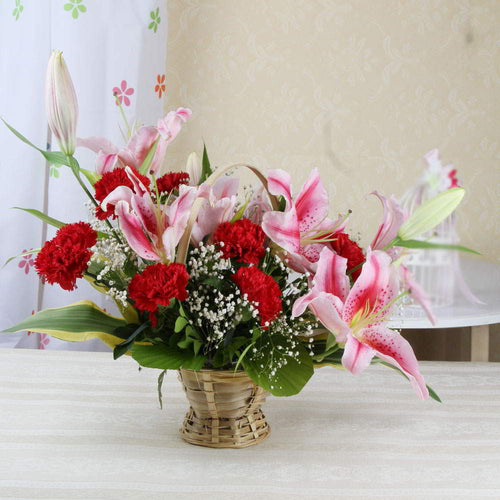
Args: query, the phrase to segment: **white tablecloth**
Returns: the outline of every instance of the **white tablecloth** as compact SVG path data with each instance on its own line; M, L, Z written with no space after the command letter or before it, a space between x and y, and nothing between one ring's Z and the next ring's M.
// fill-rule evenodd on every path
M113 362L110 353L16 350L0 350L0 498L36 498L191 499L195 497L215 499L342 498L389 498L456 499L500 498L500 364L424 362L421 368L428 381L440 394L445 404L419 401L403 378L385 367L373 367L359 377L331 368L322 368L300 395L290 398L269 398L264 408L272 429L271 437L259 445L241 450L208 449L185 444L177 432L188 404L174 373L170 373L164 384L164 411L159 410L156 392L156 370L138 370L134 361L125 357Z

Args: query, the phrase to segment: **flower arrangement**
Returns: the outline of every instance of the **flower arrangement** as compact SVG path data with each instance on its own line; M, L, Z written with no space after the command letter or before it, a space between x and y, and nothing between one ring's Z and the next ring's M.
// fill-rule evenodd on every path
M408 378L420 398L439 397L426 385L410 344L385 324L404 296L411 296L433 318L426 295L405 266L406 248L439 246L414 238L429 231L453 212L465 194L462 188L454 187L423 203L409 218L396 200L374 192L383 205L384 218L369 247L363 250L347 231L348 214L330 219L328 197L317 170L313 170L296 196L288 172L273 169L265 175L255 168L243 165L213 169L205 148L200 162L195 153L189 157L185 172L161 172L167 149L192 113L183 107L169 113L154 126L138 127L122 149L101 138L76 139L78 107L71 79L61 53L52 54L47 74L47 106L49 125L62 150L58 152L39 150L49 161L69 167L89 198L90 222L63 223L31 208L30 213L59 228L55 237L37 251L35 268L43 281L72 291L81 278L114 300L123 317L115 317L87 301L39 312L5 331L34 330L73 342L97 337L113 348L114 358L129 354L142 366L161 369L160 382L166 369L245 371L256 385L279 397L299 393L318 366L333 365L358 374L375 361L396 369ZM261 184L239 196L239 179L226 175L236 168L250 168ZM74 155L77 145L97 152L95 172L80 167ZM34 145L8 125L21 140Z

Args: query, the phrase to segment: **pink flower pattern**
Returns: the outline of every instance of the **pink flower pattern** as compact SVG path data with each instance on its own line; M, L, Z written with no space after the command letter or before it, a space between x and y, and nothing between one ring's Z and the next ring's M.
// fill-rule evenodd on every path
M23 256L21 261L18 263L18 267L24 270L25 274L29 274L30 268L34 266L34 263L33 254L29 254L24 256ZM28 250L24 249L22 253L24 253Z
M131 102L129 96L134 94L134 88L128 88L128 84L127 84L126 80L122 80L120 87L113 87L113 95L115 96L117 105L122 104L126 106L130 106Z
M41 333L40 334L39 345L39 349L41 350L45 350L47 346L50 342L50 338L47 334Z

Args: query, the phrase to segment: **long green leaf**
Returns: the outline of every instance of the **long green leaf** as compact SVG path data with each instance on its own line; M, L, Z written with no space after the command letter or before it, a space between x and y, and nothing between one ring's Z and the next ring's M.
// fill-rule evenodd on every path
M31 249L20 254L15 256L13 256L8 259L7 260L2 267L2 268L6 266L8 263L17 258L29 255L35 254L40 252L41 248L37 248L35 249Z
M35 149L39 151L39 152L43 152L43 150L42 150L36 146L31 142L24 136L13 127L6 122L3 118L1 118L4 123L12 133L18 137L21 141Z
M162 387L164 379L165 373L166 375L167 370L163 370L158 377L158 382L157 386L159 403L160 405L160 409L163 409L162 398Z
M180 368L199 370L204 366L206 360L205 356L195 356L192 351L183 350L163 344L151 345L147 345L135 344L132 349L132 357L142 366L152 368L158 368L163 370L170 369L176 370Z
M133 331L123 342L115 346L113 350L113 358L116 360L127 352L132 344L139 334L143 331L149 326L149 322L138 325L128 325ZM120 327L114 331L115 334L122 329Z
M63 165L71 167L72 166L70 157L62 152L58 151L49 151L39 150L49 163L56 165Z
M84 175L92 186L94 186L101 178L101 176L95 172L91 171L88 170L80 167L80 170Z
M8 333L28 330L47 334L59 339L75 342L80 342L94 338L98 338L112 348L124 340L113 334L116 328L127 325L123 319L109 315L93 303L89 301L81 301L64 307L43 310L29 317L17 324L2 331Z
M21 210L31 214L43 221L57 228L60 228L66 225L66 223L60 221L47 215L40 211L35 209L26 208L18 207L11 207L14 209Z
M480 253L476 251L460 245L449 244L435 243L430 241L412 240L401 240L398 236L395 241L393 246L397 246L414 249L444 249L462 251L471 253L481 255Z
M395 366L391 364L384 361L381 361L380 358L373 358L372 364L373 363L379 363L396 371L402 375L402 376L408 380L409 380L408 376L401 370ZM438 395L430 386L426 384L426 386L429 392L429 396L436 401L440 403L442 403L442 401Z
M213 173L208 156L206 145L204 144L202 160L202 170L200 180L200 184L202 183Z

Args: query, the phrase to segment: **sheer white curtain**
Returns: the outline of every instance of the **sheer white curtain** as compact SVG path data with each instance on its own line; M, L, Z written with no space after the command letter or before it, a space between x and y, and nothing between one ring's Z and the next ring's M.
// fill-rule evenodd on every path
M0 2L0 116L40 147L45 147L49 139L44 107L45 68L52 49L62 50L72 76L78 97L80 111L78 137L105 136L118 145L122 144L120 111L113 96L114 90L121 99L123 109L129 120L154 124L162 114L165 89L165 70L167 17L164 0L14 0ZM47 165L41 155L18 140L0 123L0 162L1 188L0 207L0 266L10 257L30 249L42 246L45 238L50 239L55 231L28 214L9 207L48 209L49 215L65 222L86 220L85 197L68 168ZM8 327L41 308L58 307L86 298L92 300L109 311L114 311L114 304L80 279L76 291L66 292L57 286L41 285L33 267L34 257L28 256L16 259L0 270L0 329ZM106 349L99 341L72 344L35 333L26 332L21 334L0 334L0 346L52 349ZM76 154L81 166L94 169L95 154L79 148Z

